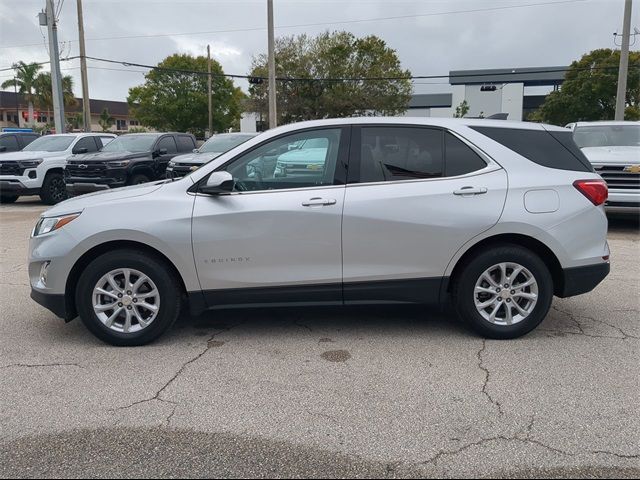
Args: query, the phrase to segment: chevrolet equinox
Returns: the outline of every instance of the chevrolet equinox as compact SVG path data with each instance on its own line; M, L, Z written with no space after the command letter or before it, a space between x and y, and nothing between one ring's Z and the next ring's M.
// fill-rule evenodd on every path
M491 338L515 338L530 332L545 318L554 296L566 297L590 292L610 271L604 207L608 187L574 143L571 130L539 124L470 119L356 118L305 122L272 129L223 154L183 179L126 187L67 200L42 214L31 235L29 271L33 299L67 321L79 316L88 329L102 340L115 345L142 345L153 340L169 329L185 306L194 316L204 311L243 305L401 303L452 305L461 319L482 335Z

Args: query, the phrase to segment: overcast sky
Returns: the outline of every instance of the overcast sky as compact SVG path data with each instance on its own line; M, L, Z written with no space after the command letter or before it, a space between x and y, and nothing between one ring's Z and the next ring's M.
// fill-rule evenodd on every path
M378 35L397 51L403 66L416 75L447 74L449 70L510 67L537 67L566 65L594 48L614 48L614 32L622 33L623 0L274 0L276 36L306 33L313 35L326 30L348 30L359 36ZM211 44L213 57L221 63L226 73L244 74L248 72L252 56L266 51L266 0L83 0L87 55L97 57L154 65L174 52L206 55L206 45ZM0 70L20 60L27 62L49 60L44 40L47 31L38 26L37 14L44 6L44 0L0 0ZM144 79L140 69L91 61L89 73L90 94L93 99L125 100L129 87L142 83ZM62 2L59 20L59 37L63 57L78 55L76 0L55 0L56 6ZM421 81L414 87L416 93L450 91L446 80ZM79 60L62 62L64 73L74 76L76 96L81 94ZM640 27L640 2L636 0L631 25ZM11 71L0 71L0 82L12 77ZM144 36L144 38L110 38Z

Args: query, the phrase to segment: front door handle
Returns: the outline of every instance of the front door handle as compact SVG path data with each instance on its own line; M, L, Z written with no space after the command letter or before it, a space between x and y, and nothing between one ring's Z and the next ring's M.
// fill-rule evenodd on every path
M316 198L311 198L310 200L303 202L302 201L302 206L309 207L320 206L333 205L337 203L336 199L326 199L318 197L314 197Z
M465 186L460 189L453 192L454 195L465 196L477 195L484 194L488 192L488 189L485 187L479 187Z

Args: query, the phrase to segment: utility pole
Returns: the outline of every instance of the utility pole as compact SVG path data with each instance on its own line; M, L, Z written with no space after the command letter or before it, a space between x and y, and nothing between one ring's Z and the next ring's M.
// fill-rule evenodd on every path
M277 125L276 98L276 82L275 59L274 21L273 18L273 0L267 0L268 14L268 86L269 114L269 128L275 128Z
M211 68L211 64L210 45L207 45L208 72L208 133L209 137L213 136L212 117L212 85Z
M615 117L615 121L624 120L624 114L626 103L626 93L628 66L629 55L630 35L632 0L625 0L624 17L622 40L619 68L617 91Z
M57 36L57 28L53 0L46 0L46 20L41 17L40 25L44 19L48 28L51 71L52 95L54 112L54 120L56 133L65 133L65 126L64 108L60 66L59 61L59 50Z
M15 76L14 79L14 88L16 107L16 122L18 127L20 127L20 123L19 106L17 88L17 84Z
M79 40L80 60L83 98L83 124L85 132L91 132L91 121L90 100L88 86L87 68L86 57L83 19L82 0L77 0L77 12L78 20Z

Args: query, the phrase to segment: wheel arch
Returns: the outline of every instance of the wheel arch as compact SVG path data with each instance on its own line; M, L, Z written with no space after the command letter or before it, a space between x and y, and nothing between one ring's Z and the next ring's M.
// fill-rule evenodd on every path
M564 287L564 279L563 270L560 261L557 256L549 247L539 240L528 235L516 233L503 233L484 238L468 248L457 261L450 275L443 293L449 294L451 291L451 287L456 277L460 273L471 258L479 251L500 245L516 245L527 249L538 255L548 268L553 281L554 296L563 291Z
M67 318L72 319L78 315L77 306L75 302L76 290L80 276L89 264L97 257L103 254L116 249L125 249L142 251L154 257L171 269L172 272L178 281L184 295L188 291L181 274L173 262L165 255L155 248L141 242L128 240L113 240L94 246L83 254L75 263L70 271L66 281L65 294L65 300L66 308L68 313Z
M157 176L153 169L151 165L145 165L141 165L132 167L131 171L127 175L127 180L130 180L133 176L138 175L144 175L148 177L150 181L155 180Z

